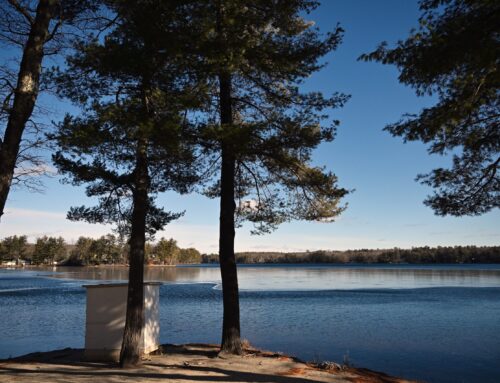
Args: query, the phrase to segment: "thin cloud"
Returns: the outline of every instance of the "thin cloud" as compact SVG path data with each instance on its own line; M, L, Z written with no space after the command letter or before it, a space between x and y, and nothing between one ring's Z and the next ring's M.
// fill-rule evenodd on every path
M39 218L54 219L66 219L66 213L60 212L55 212L36 210L30 209L12 208L8 208L5 212L5 218L30 218L35 219Z

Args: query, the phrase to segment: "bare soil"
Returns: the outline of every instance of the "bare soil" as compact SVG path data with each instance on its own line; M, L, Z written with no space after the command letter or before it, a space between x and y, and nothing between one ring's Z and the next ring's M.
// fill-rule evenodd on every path
M0 361L0 382L33 383L50 383L67 382L90 383L118 383L137 382L146 383L164 381L179 383L227 383L231 382L310 383L324 382L341 383L411 383L411 381L393 377L381 373L363 369L349 368L332 363L325 363L318 365L305 363L297 359L279 354L246 348L243 356L237 356L218 354L218 345L194 344L186 345L164 345L156 352L145 357L141 366L131 369L122 369L112 363L101 363L85 361L82 349L66 349L49 352L29 354L21 357Z

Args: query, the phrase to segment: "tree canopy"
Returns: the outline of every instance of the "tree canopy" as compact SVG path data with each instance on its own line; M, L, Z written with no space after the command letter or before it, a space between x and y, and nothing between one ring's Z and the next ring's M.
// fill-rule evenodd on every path
M331 32L323 34L304 17L317 6L319 2L303 0L251 1L222 0L218 1L200 1L204 8L199 23L201 32L198 42L202 67L209 83L215 85L204 115L206 124L199 137L201 146L209 164L208 178L214 181L205 194L220 198L219 253L222 281L224 312L221 351L240 355L241 350L237 269L234 251L235 215L255 223L255 233L268 232L283 222L294 219L318 220L335 218L343 209L339 202L348 191L338 187L335 175L311 164L311 153L321 142L333 139L336 120L331 126L325 123L328 109L342 106L348 97L335 92L327 98L318 92L304 93L298 88L305 78L322 68L319 59L336 48L341 39L342 31L338 26Z
M420 28L411 32L409 37L392 48L383 43L372 53L360 57L365 60L375 60L383 63L396 65L400 71L399 79L401 83L412 86L419 95L436 95L438 100L435 105L424 109L418 114L407 114L398 122L388 125L385 129L395 136L401 136L407 141L419 140L429 145L429 153L453 154L452 168L438 168L425 175L419 175L417 179L435 189L435 193L426 199L425 204L429 206L439 215L478 215L500 206L500 176L498 171L500 162L500 99L499 95L500 77L500 2L492 0L423 0L419 2L422 15L419 20Z
M152 235L183 213L172 213L154 204L158 193L171 189L181 193L188 191L191 184L197 180L194 153L189 136L190 125L185 115L193 106L193 78L186 68L187 52L181 49L184 36L189 36L189 19L185 12L191 9L183 2L165 2L110 0L105 4L116 17L103 39L79 42L77 52L68 59L68 67L64 74L53 76L61 94L80 104L83 110L82 116L66 116L55 136L60 148L53 161L73 184L87 184L87 195L98 197L98 205L91 207L82 206L71 209L67 218L92 222L117 224L120 232L129 238L129 277L126 320L120 357L121 367L140 364L140 348L144 316L143 286L146 234Z
M336 91L327 96L319 92L303 92L299 87L308 76L322 68L325 64L319 62L319 58L336 49L341 40L343 31L338 25L324 35L305 18L297 16L301 11L306 15L319 4L314 1L255 1L251 2L222 2L222 12L210 8L206 14L213 14L213 28L220 31L208 39L206 49L212 72L216 77L225 72L230 78L231 124L220 117L219 124L208 124L204 135L206 152L211 153L213 159L221 159L220 147L230 149L235 160L235 198L237 202L236 212L240 221L247 220L254 223L253 233L267 233L283 222L295 219L314 220L332 220L344 210L340 202L341 198L347 194L347 190L337 186L337 176L323 168L311 165L312 151L322 142L333 140L338 121L329 119L328 113L333 109L342 107L349 97ZM212 197L219 196L220 184L219 179L206 193ZM217 94L213 104L219 112L223 102L222 95Z
M53 78L60 94L81 105L83 113L79 116L67 115L54 136L60 148L53 159L61 172L68 175L67 181L73 184L87 184L87 195L100 197L98 205L91 207L83 206L72 208L68 214L69 219L118 224L120 230L125 234L129 232L132 216L132 196L136 187L138 143L144 142L145 159L147 164L147 186L149 197L146 229L148 234L153 234L171 220L179 217L181 213L170 213L154 205L154 197L170 188L182 193L188 191L190 186L196 179L195 170L193 166L194 154L189 144L190 126L184 114L189 107L190 79L174 60L178 52L168 46L169 36L167 31L174 21L171 15L158 21L158 25L149 23L153 16L151 12L161 11L153 6L136 5L140 10L130 6L125 2L115 1L108 4L117 14L114 29L106 35L104 41L79 41L77 52L68 58L68 66L63 73L56 71Z

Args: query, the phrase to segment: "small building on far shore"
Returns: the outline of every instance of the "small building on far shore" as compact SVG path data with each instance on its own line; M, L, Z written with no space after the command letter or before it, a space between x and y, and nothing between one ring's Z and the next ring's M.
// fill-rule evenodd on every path
M2 266L15 266L17 265L15 260L10 260L8 261L4 261L2 262Z
M12 267L26 267L24 266L29 265L32 263L28 260L22 259L16 259L18 260L12 259L10 260L4 261L0 264L1 266Z

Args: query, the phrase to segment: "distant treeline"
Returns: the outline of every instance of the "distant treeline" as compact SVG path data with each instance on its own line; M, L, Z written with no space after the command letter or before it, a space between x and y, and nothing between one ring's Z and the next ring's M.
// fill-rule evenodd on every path
M62 265L75 266L110 264L128 264L128 245L113 235L107 235L96 239L81 236L75 244L67 244L62 237L50 237L46 236L38 238L34 244L27 241L27 236L11 236L0 241L0 261L4 264ZM202 259L200 252L193 248L180 248L175 240L163 238L155 243L146 243L146 263L165 265L201 263Z
M445 263L500 263L500 246L455 246L453 247L416 247L409 249L368 249L337 251L277 252L242 252L236 254L237 263L244 264L310 263L334 263L338 264L353 263L399 263L422 264ZM128 264L128 245L115 236L107 235L96 239L81 236L75 244L67 244L62 237L38 237L35 243L28 243L27 236L11 236L0 241L0 263L67 265L77 266L109 264ZM146 262L150 264L165 265L211 263L218 263L218 254L202 254L194 248L180 248L176 240L161 238L158 242L146 244Z
M352 263L399 263L422 264L445 263L500 263L500 246L486 246L482 247L470 246L448 247L417 247L409 249L367 249L340 251L319 251L290 253L274 252L244 252L236 254L237 263L244 264L287 263L335 263L339 264ZM216 253L202 256L203 263L218 263L218 257Z

